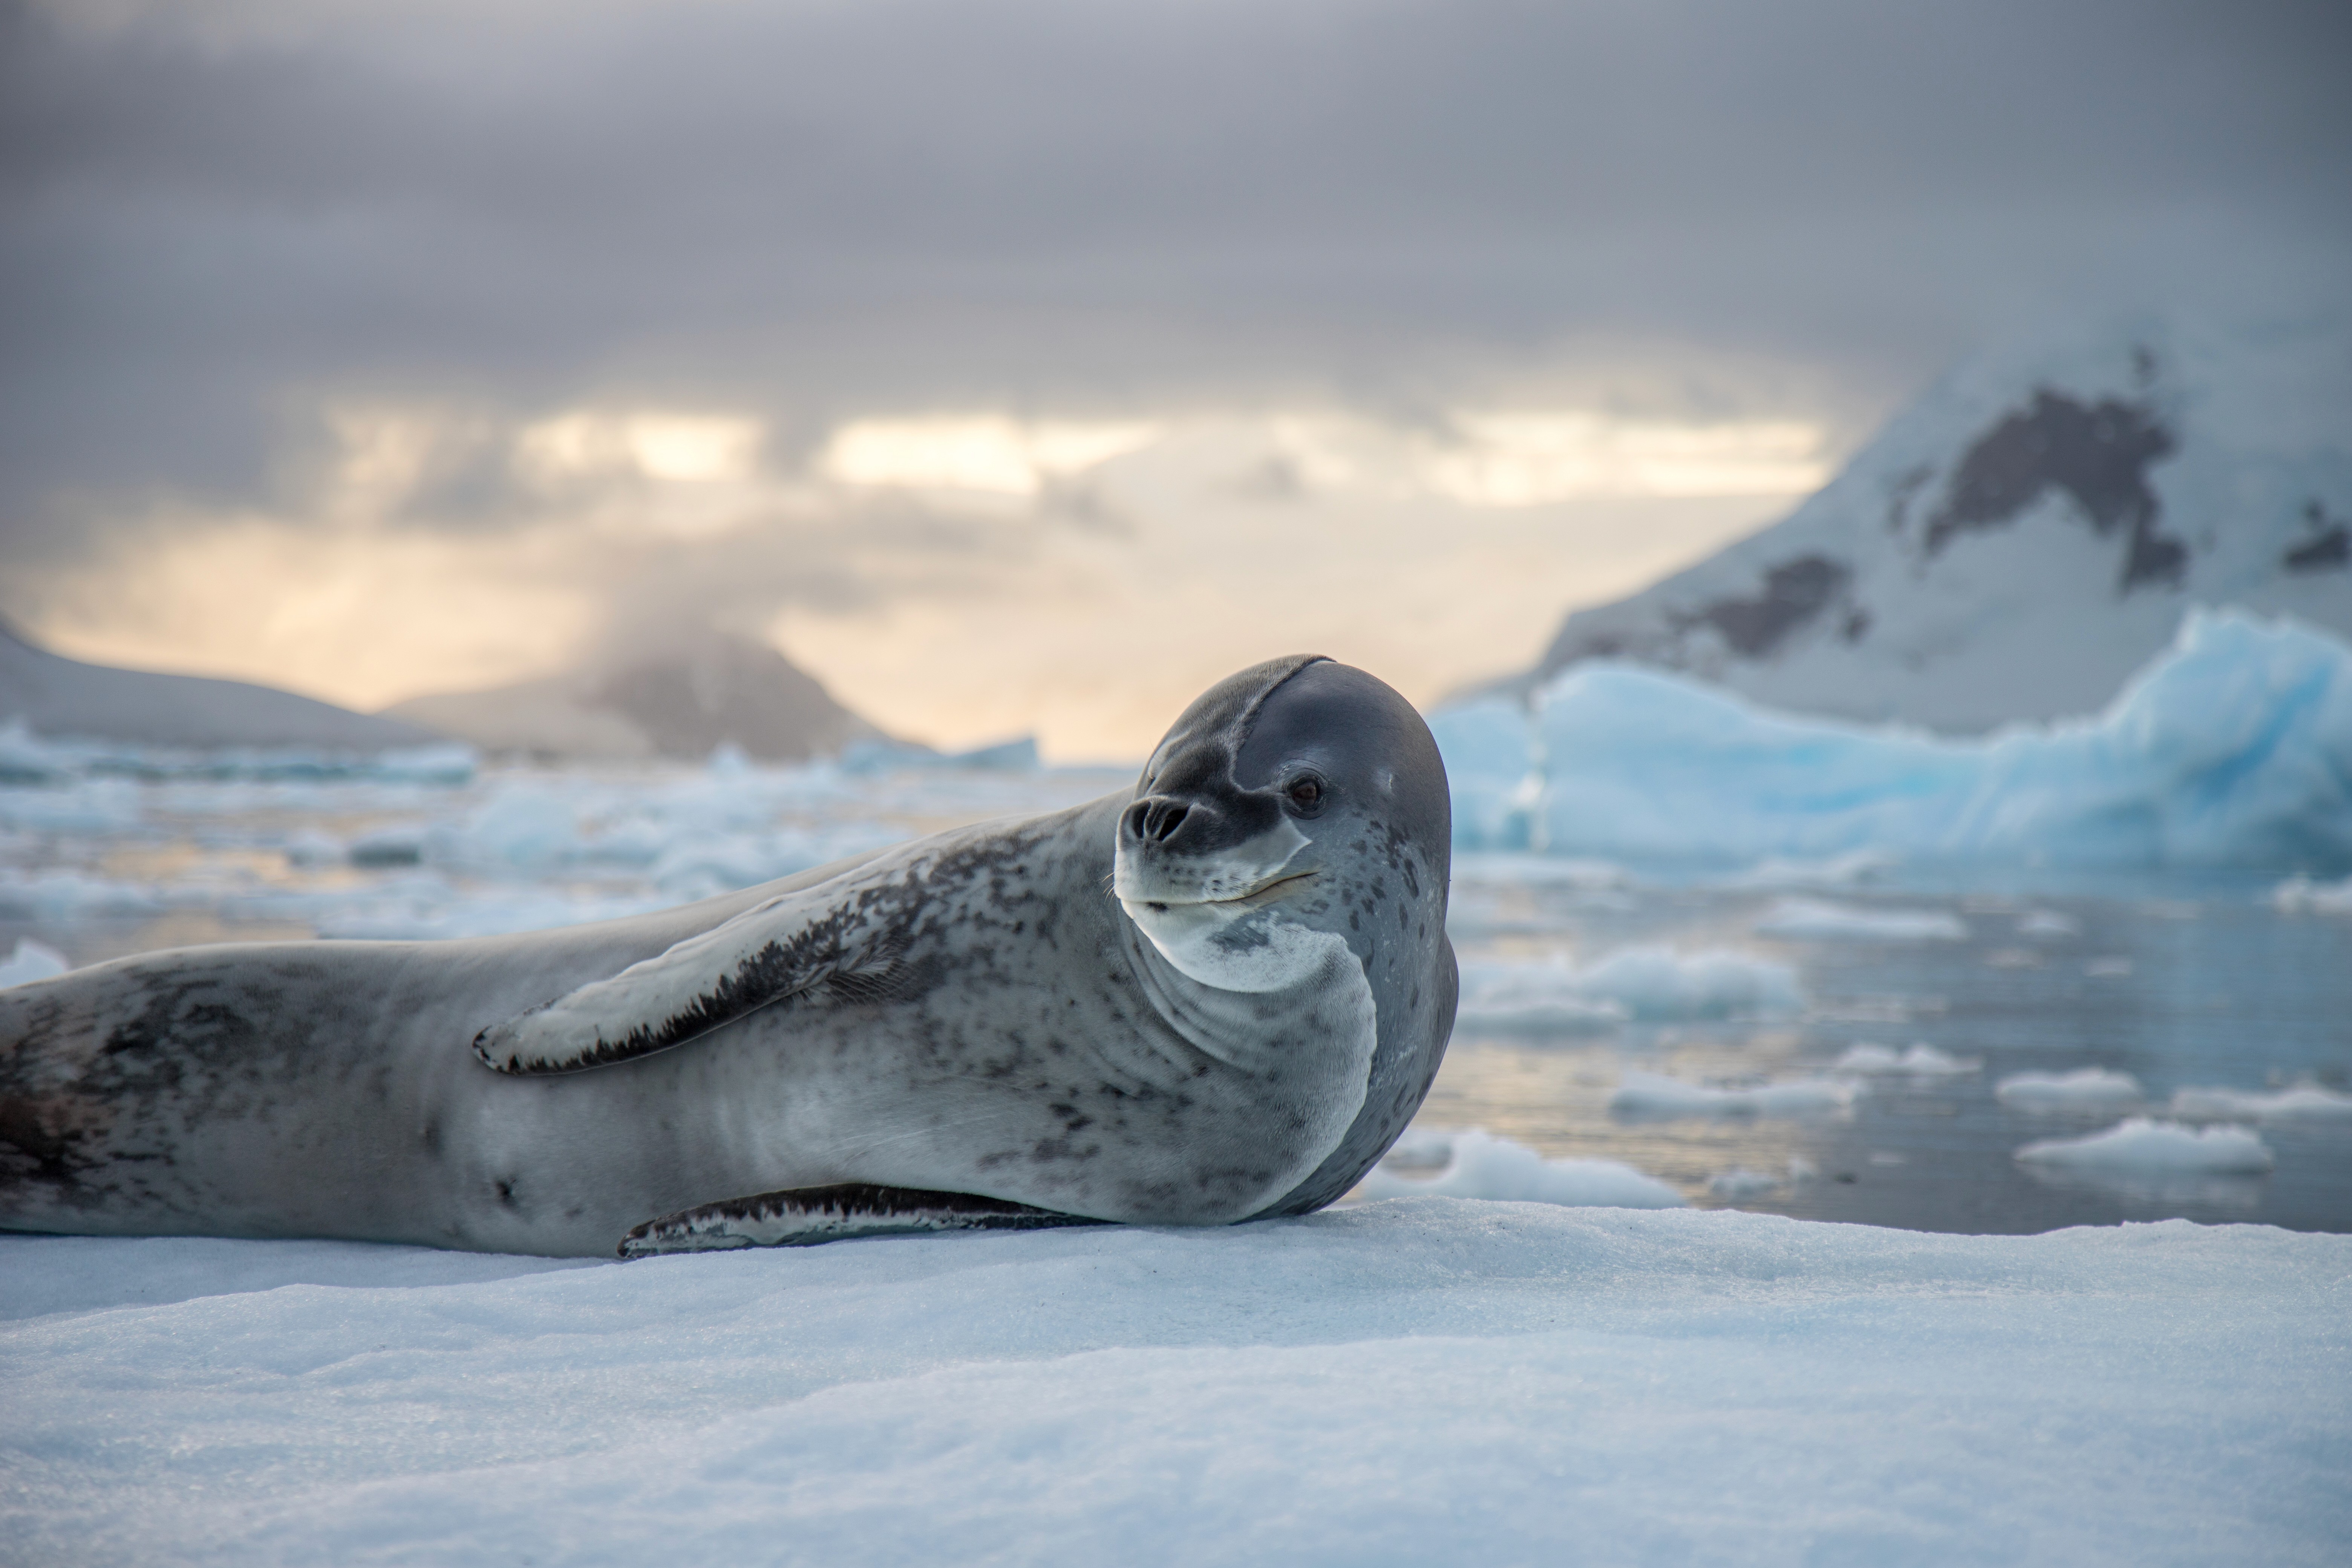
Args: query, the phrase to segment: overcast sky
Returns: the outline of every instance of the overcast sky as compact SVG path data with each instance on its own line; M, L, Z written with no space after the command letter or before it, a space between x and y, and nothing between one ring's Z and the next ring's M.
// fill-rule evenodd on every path
M622 0L6 4L0 36L0 609L65 648L261 677L362 702L433 682L532 674L631 620L692 615L705 598L884 707L886 652L971 634L943 605L1017 598L1039 571L1086 602L1115 563L1071 495L1087 457L1179 433L1199 462L1303 462L1294 416L1391 437L1392 465L1461 441L1464 410L1532 409L1721 429L1752 458L1801 427L1828 461L1958 353L2039 320L2123 303L2285 310L2341 305L2352 270L2352 6L2248 4L1409 0ZM1531 593L1496 646L1402 672L1409 690L1525 657L1559 607L1612 592L1783 509L1813 471L1799 459L1750 484L1574 487L1520 500L1551 510L1497 521L1458 484L1336 550L1378 551L1432 529L1551 529L1558 587ZM1012 419L1029 479L996 487L856 480L844 431L906 454L976 417ZM1147 552L1183 542L1130 475L1106 536ZM670 521L632 543L583 518L733 507L724 524ZM418 597L352 622L347 602L407 573ZM1051 706L1033 670L992 724ZM703 442L704 468L645 456L664 439ZM1255 647L1204 631L1212 670ZM329 647L339 624L372 640L371 659ZM574 457L560 487L525 458Z

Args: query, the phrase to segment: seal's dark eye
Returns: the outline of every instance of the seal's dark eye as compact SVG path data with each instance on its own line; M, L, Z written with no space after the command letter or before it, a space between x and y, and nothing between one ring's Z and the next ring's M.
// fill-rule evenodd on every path
M1323 798L1324 791L1321 782L1311 774L1294 780L1287 787L1286 793L1293 808L1303 814L1311 814L1318 809Z

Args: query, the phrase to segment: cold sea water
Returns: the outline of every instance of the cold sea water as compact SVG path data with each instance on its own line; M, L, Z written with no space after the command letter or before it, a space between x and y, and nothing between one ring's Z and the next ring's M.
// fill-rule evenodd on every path
M1932 1231L2011 1233L2174 1216L2352 1231L2352 901L2281 895L2277 879L2063 877L1928 868L1864 853L1826 861L1691 868L1535 856L1467 855L1456 866L1452 931L1465 970L1463 1015L1445 1063L1394 1173L1413 1179L1443 1173L1452 1134L1475 1126L1557 1161L1615 1161L1655 1178L1688 1204ZM1075 803L1129 782L1123 772L752 767L724 754L705 768L488 769L433 752L362 770L66 753L20 743L0 798L0 954L12 976L142 951L218 941L461 937L605 918L709 895L964 821ZM2139 1117L2180 1133L2080 1155L2079 1143ZM2035 1144L2075 1145L2074 1155L2018 1157Z

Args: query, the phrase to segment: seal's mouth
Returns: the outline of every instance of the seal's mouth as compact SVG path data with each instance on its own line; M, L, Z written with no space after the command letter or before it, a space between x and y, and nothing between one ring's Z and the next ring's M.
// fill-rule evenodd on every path
M1150 898L1127 900L1159 913L1175 907L1244 911L1269 904L1301 889L1318 876L1318 869L1309 869L1281 874L1245 892L1227 898Z

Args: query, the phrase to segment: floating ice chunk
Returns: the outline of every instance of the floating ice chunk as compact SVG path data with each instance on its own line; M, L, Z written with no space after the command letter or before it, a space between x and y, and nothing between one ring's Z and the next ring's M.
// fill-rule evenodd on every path
M2119 955L2106 955L2091 959L2084 963L2084 972L2087 976L2105 978L2120 978L2131 975L2134 972L2134 963L2130 958Z
M1465 853L1455 858L1451 871L1455 883L1562 888L1591 891L1619 890L1632 886L1634 879L1625 868L1611 861L1588 858L1555 857L1521 853Z
M1996 1097L2004 1104L2029 1110L2103 1110L2137 1102L2142 1099L2142 1087L2132 1075L2094 1067L2057 1074L2030 1071L2005 1076L1995 1085Z
M1477 1128L1449 1130L1413 1128L1407 1132L1384 1163L1369 1173L1356 1193L1366 1200L1409 1196L1434 1196L1541 1203L1570 1206L1607 1206L1652 1209L1686 1206L1673 1187L1622 1163L1605 1160L1547 1159L1531 1148ZM1436 1166L1436 1173L1425 1176L1406 1173Z
M151 884L119 880L69 869L32 873L0 868L0 914L53 921L159 913L168 906L163 890Z
M2273 1091L2252 1091L2216 1087L2182 1087L2174 1092L2168 1109L2173 1116L2200 1120L2230 1121L2325 1121L2352 1120L2352 1096L2310 1083Z
M1794 972L1784 964L1723 949L1685 953L1664 946L1645 945L1618 951L1582 970L1559 962L1480 961L1463 964L1459 1023L1463 1027L1524 1033L1571 1032L1611 1026L1630 1018L1648 1021L1790 1016L1802 1011L1803 998Z
M139 826L142 816L139 789L126 779L106 778L27 787L0 788L0 826L47 833L95 835L123 832Z
M1978 1072L1983 1065L1979 1058L1957 1058L1927 1043L1916 1043L1899 1053L1890 1047L1860 1041L1847 1049L1832 1066L1835 1072L1864 1076L1906 1076L1923 1078L1958 1076Z
M2038 909L2026 911L2018 917L2015 925L2016 933L2022 937L2047 939L2061 939L2079 934L2081 928L2078 919L2060 911Z
M2271 903L2283 914L2352 915L2352 877L2337 882L2316 882L2305 877L2296 876L2281 883L2271 891Z
M2132 1118L2102 1132L2081 1138L2048 1140L2029 1144L2015 1152L2018 1162L2074 1169L2139 1173L2189 1173L2220 1174L2252 1174L2273 1169L2273 1153L2253 1133L2236 1127L2190 1128L2177 1122Z
M19 939L9 959L0 962L0 989L48 978L66 973L72 966L64 955L43 944L29 939Z
M1729 879L1729 886L1764 889L1848 887L1870 881L1898 864L1893 856L1877 849L1860 849L1824 858L1769 858Z
M1787 1115L1845 1110L1862 1091L1859 1085L1850 1080L1813 1079L1741 1088L1724 1088L1689 1083L1668 1076L1631 1069L1624 1071L1609 1104L1612 1111L1639 1116Z
M1707 1181L1707 1190L1713 1195L1735 1201L1757 1197L1778 1190L1785 1184L1780 1178L1737 1165L1729 1170L1715 1173Z
M1432 718L1454 789L1456 840L1465 847L1538 847L1564 853L1750 863L1768 858L1828 858L1864 849L1899 856L1905 863L1968 861L2118 867L2236 864L2312 867L2337 876L2352 865L2352 647L2316 628L2234 610L2191 610L2169 647L2141 669L2101 714L2073 722L2014 726L1980 740L1949 740L1895 726L1869 726L1774 711L1684 677L1625 664L1580 663L1536 695L1532 708L1491 698Z
M1799 897L1780 900L1753 927L1760 934L1792 939L1900 942L1967 940L1969 931L1963 919L1948 911L1866 908Z

